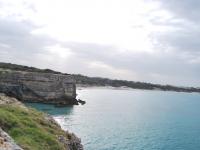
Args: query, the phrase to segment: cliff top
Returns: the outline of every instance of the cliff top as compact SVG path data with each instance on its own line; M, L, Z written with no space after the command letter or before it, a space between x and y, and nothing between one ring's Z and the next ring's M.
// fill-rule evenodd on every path
M12 70L19 71L34 72L46 73L61 74L61 72L54 71L50 69L40 69L33 67L24 66L15 64L7 63L0 62L0 69ZM66 74L64 75L70 75L68 74L64 73Z
M0 78L1 76L0 80L5 77L8 78L8 77L13 78L21 79L22 78L27 79L25 78L29 79L33 78L35 80L45 80L45 78L49 80L61 80L65 79L66 82L71 83L75 83L73 76L72 76L68 74L57 74L45 72L34 72L26 71L14 70L2 68L0 68Z

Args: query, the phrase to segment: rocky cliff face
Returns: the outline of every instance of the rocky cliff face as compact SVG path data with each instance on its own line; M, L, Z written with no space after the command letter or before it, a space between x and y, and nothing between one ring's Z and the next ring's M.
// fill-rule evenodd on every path
M20 71L1 70L0 73L0 92L6 93L6 94L14 97L22 101L33 102L39 102L65 105L70 104L77 104L76 95L76 89L75 82L71 76L69 75L47 73L28 72Z

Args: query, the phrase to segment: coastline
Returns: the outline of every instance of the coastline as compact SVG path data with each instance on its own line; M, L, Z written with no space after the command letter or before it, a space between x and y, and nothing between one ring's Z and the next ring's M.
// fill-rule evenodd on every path
M185 93L195 93L200 94L200 92L196 92L192 91L194 92L187 91L183 91L169 90L165 90L157 88L151 89L145 89L133 88L124 86L116 87L110 86L106 86L90 85L85 85L77 84L76 87L77 90L92 89L104 89L119 90L129 90L133 91L137 90L136 91L140 90L145 91L153 91L166 92L170 92Z

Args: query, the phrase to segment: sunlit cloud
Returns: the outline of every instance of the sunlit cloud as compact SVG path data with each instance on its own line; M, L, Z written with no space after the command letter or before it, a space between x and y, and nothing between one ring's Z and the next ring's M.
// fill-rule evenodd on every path
M61 58L62 59L67 59L67 57L69 57L72 53L70 49L68 48L64 48L57 44L58 45L50 46L46 47L47 52L51 54L49 55L57 56Z

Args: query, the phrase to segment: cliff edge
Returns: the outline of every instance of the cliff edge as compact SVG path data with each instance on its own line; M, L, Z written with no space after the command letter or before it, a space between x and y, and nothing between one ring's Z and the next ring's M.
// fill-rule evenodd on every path
M3 150L83 150L83 145L82 147L81 141L76 135L67 131L63 131L61 128L53 118L46 114L38 111L34 109L27 107L16 99L5 95L0 93L0 149Z

